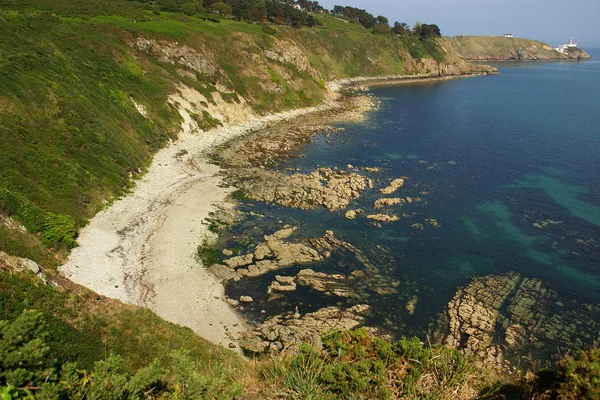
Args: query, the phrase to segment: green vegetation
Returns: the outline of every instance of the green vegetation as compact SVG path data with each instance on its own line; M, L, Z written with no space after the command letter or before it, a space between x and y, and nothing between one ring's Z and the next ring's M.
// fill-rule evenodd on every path
M456 351L439 346L427 348L416 338L408 339L404 338L394 343L374 337L363 328L353 331L337 331L323 336L323 349L318 351L306 345L302 347L298 355L266 369L264 375L273 382L282 382L287 394L292 398L321 399L337 399L360 398L376 399L397 398L433 398L442 399L463 398L465 394L464 390L476 386L480 377L473 362Z
M364 329L329 332L322 337L323 347L318 349L303 344L298 354L282 359L265 359L258 363L241 359L233 353L205 342L189 330L164 322L149 311L115 308L104 314L97 311L93 316L80 309L90 305L90 299L70 293L58 294L55 290L42 286L34 290L36 280L25 278L18 288L19 307L15 308L4 300L2 306L9 305L9 312L0 316L0 393L8 398L77 398L82 397L120 399L147 398L222 399L244 398L347 399L351 398L462 399L475 397L489 399L596 399L600 391L600 351L581 352L558 363L558 372L542 371L532 380L495 374L454 350L438 346L425 346L416 338L403 338L396 342L375 338ZM21 278L0 273L4 286L7 280ZM68 308L71 314L65 316L63 308Z
M211 245L205 241L198 246L196 255L198 259L204 267L209 267L215 264L218 264L222 262L222 259L220 254L213 244Z
M49 335L43 316L40 312L24 310L18 317L11 321L0 321L0 385L3 398L13 399L24 398L71 398L126 399L149 397L196 399L231 399L241 393L241 387L233 381L229 372L218 364L205 374L200 373L189 352L184 350L176 350L169 353L170 369L163 369L157 358L133 374L126 371L123 358L111 354L104 360L95 361L90 371L80 370L74 362L60 362L52 358L46 339Z
M520 38L509 38L493 36L459 36L457 37L447 38L449 44L453 47L465 58L471 60L551 60L563 58L568 58L553 50L548 44L538 41Z
M559 399L596 399L600 398L600 349L593 349L587 352L578 352L575 357L569 355L559 362L557 377L558 387L556 391Z

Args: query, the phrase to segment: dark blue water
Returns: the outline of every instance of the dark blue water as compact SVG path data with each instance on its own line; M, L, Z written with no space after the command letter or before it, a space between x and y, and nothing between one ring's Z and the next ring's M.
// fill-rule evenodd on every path
M564 298L592 304L600 304L600 61L600 51L591 51L596 60L586 62L497 64L501 75L443 82L372 88L371 92L381 104L364 123L342 125L347 131L332 137L317 137L299 156L283 160L280 168L296 168L308 172L319 166L346 168L348 163L356 167L381 167L381 172L372 176L380 187L393 178L406 176L406 184L396 195L418 197L423 201L402 206L394 211L409 214L409 218L377 227L363 218L350 221L343 218L343 212L330 213L324 210L302 211L255 203L247 206L267 216L260 223L265 231L287 223L300 227L296 237L322 236L325 229L333 229L337 236L356 245L381 267L383 273L401 282L398 293L369 299L375 310L371 323L391 330L397 334L424 334L434 323L458 288L477 276L514 271L531 278L538 278ZM270 276L229 286L228 291L233 294L254 291L259 301L253 310L247 310L250 318L261 319L260 308L272 312L300 307L305 312L330 304L346 304L346 300L324 297L310 291L298 292L274 303L266 301L265 287L272 280ZM359 267L352 254L339 254L326 262L310 267L321 271L345 273ZM374 199L385 197L372 190L351 204L348 209L363 208L371 211ZM256 230L257 220L247 220L235 229L233 234L247 234ZM412 295L419 298L414 315L408 314L403 306ZM442 227L434 227L424 221L429 218L435 218ZM533 223L550 220L555 222L538 229ZM308 266L304 265L284 272L288 275Z

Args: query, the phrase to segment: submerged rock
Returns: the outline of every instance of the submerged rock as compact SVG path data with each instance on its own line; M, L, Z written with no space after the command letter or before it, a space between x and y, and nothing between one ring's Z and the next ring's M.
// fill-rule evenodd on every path
M397 178L392 181L387 187L380 189L380 193L385 194L391 194L395 192L396 190L404 185L404 179L402 178Z
M406 202L404 199L400 198L382 198L377 200L376 200L374 204L374 209L378 209L383 208L387 206L391 206L399 204L402 204Z
M599 308L573 302L570 307L557 308L558 294L544 285L541 280L525 278L516 273L511 273L476 278L464 288L460 289L449 303L445 315L441 320L444 333L440 339L446 345L477 356L484 362L502 366L506 353L519 348L521 353L545 351L553 353L561 348L566 349L581 348L583 343L597 343L600 339L600 325L596 322L600 316ZM585 320L585 324L573 323Z
M401 218L400 217L396 215L380 214L374 214L370 215L367 215L367 219L374 220L380 222L393 222L397 221Z

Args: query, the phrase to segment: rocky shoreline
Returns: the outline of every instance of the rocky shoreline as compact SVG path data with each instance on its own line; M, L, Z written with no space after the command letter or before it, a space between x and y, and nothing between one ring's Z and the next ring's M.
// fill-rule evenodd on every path
M183 122L179 139L157 153L147 172L137 184L133 192L97 214L79 234L79 246L72 251L67 261L59 270L67 278L100 294L128 303L150 308L164 319L191 328L199 335L217 344L232 348L237 348L235 337L246 329L246 322L226 301L223 287L218 278L206 268L201 268L195 256L200 245L214 243L215 237L205 220L220 207L227 210L233 204L227 200L235 189L223 181L222 168L209 161L209 155L219 148L234 146L238 138L296 120L313 121L312 135L322 130L322 117L336 115L345 119L360 118L373 105L367 96L340 96L335 87L349 87L345 84L336 83L332 85L330 100L320 106L296 110L258 118L252 113L239 113L231 124L206 132L197 132L189 121L188 103L192 101L187 89L174 95L173 104L181 111ZM345 174L329 171L320 171L339 186L349 179L361 179L352 174L356 171ZM315 198L334 207L346 200L331 198L331 191L325 191ZM252 162L257 169L263 161L259 156ZM280 153L286 153L295 147L281 146ZM352 197L359 192L358 188L347 193ZM299 135L300 143L311 136ZM271 153L272 149L264 148L263 154Z
M330 306L311 312L294 311L272 316L237 336L237 344L248 353L285 353L295 351L302 341L319 346L321 333L329 330L365 327L380 335L387 335L386 331L369 328L368 317L372 312L368 304L369 296L397 294L400 284L388 278L355 246L337 238L333 231L326 231L324 236L298 240L293 238L296 227L285 226L279 230L264 236L264 240L248 252L234 255L227 249L227 259L221 264L209 267L223 282L257 278L270 273L273 277L267 292L269 301L276 301L302 288L333 298L351 300L346 305ZM225 181L243 192L247 199L301 209L324 208L331 212L340 212L346 219L367 218L377 225L411 217L401 211L403 205L422 201L420 197L406 196L402 189L409 177L400 177L380 183L373 175L380 171L374 167L355 168L349 164L344 171L321 167L308 174L270 169L279 159L304 147L316 133L338 134L340 129L322 124L323 115L317 115L319 123L311 119L297 123L290 121L244 138L219 151L215 157L224 169ZM561 302L555 293L538 280L524 278L515 273L477 278L458 290L432 331L431 338L436 342L474 356L482 362L499 369L514 369L508 359L521 358L524 366L536 362L538 355L556 350L547 348L546 339L556 339L566 349L583 342L596 342L600 339L593 329L581 331L570 329L568 321L599 312L590 305L574 305L558 311L553 308ZM342 273L327 273L312 268L341 250L353 252L364 268ZM340 120L361 120L364 111L375 105L369 97L357 95L344 99L348 108L361 111L344 116L344 107L333 112L328 111L327 118L333 122ZM373 203L373 210L347 209L351 201L367 190L376 191L382 196ZM232 307L242 310L254 301L250 293L228 301ZM409 315L414 314L419 302L418 296L408 294L404 308ZM417 229L441 226L434 217L412 224ZM286 272L287 267L311 264L291 274Z

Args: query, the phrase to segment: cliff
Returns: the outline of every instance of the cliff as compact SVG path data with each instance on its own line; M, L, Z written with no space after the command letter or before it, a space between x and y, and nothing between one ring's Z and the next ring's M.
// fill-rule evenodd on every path
M591 57L583 50L578 48L570 49L568 54L563 54L556 51L549 45L543 42L528 39L485 36L458 36L446 38L448 41L457 52L467 60L474 61L543 61L576 60L590 59Z

